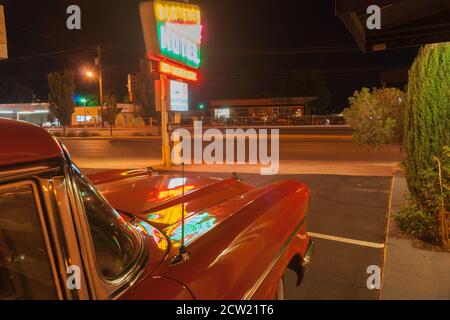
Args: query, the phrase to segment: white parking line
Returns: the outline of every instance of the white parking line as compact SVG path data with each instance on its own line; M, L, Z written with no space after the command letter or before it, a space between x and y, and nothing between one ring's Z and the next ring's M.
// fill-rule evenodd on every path
M329 240L334 241L351 244L367 247L379 249L381 249L385 247L385 243L377 243L358 240L341 237L328 235L317 233L312 232L308 232L308 233L311 237Z

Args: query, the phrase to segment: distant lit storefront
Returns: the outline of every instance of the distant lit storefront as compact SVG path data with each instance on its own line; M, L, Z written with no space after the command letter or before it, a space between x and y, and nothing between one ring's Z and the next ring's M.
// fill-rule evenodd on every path
M101 124L101 108L98 106L88 107L75 107L74 112L72 116L72 126L97 126ZM115 126L116 125L123 127L131 127L136 125L136 119L140 116L140 111L139 107L132 104L117 104L117 107L122 109L117 117Z
M278 121L288 121L292 119L300 117L306 114L309 110L308 105L317 99L316 97L292 97L290 98L276 98L254 99L215 100L211 101L210 106L211 114L209 115L219 121L259 122L263 122L272 123Z
M49 103L31 103L29 104L0 104L0 117L4 118L8 118L18 120L25 121L39 125L41 125L51 120L51 117L49 111Z
M74 112L72 115L72 125L79 126L94 126L98 125L101 121L100 112L100 108L98 107L76 107L74 108Z

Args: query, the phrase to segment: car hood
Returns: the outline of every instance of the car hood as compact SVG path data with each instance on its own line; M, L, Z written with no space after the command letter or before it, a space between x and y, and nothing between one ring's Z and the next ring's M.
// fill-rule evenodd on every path
M213 296L222 299L235 299L243 296L250 284L257 280L257 275L262 274L284 246L292 240L292 236L301 231L305 240L307 236L305 220L309 201L309 191L306 185L295 181L282 181L259 188L250 187L233 178L222 180L194 176L162 175L145 172L122 172L118 171L89 177L97 187L117 210L137 216L135 223L142 227L149 234L151 261L147 274L154 274L152 279L161 278L173 279L187 287L196 298L202 299ZM175 264L173 258L178 256L184 231L184 243L191 257L183 263ZM234 291L222 290L226 284L236 288ZM183 184L185 188L185 197L181 196ZM242 277L241 274L251 274L253 277ZM184 211L184 224L180 221Z
M122 212L132 214L152 224L161 230L165 230L180 223L183 210L187 224L207 220L205 214L208 209L235 197L243 195L254 189L254 188L242 183L235 178L223 179L206 178L197 176L183 177L179 175L161 175L139 170L127 171L120 171L116 170L98 174L90 175L89 178L115 209ZM233 213L229 210L225 210L229 214Z

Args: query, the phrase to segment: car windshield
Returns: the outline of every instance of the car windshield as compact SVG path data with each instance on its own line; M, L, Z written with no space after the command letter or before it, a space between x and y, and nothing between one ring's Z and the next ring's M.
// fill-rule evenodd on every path
M79 191L88 220L97 262L97 266L100 270L102 276L108 280L113 280L127 272L132 266L139 251L139 240L138 236L118 213L109 204L104 198L89 182L80 172L76 166L73 166L73 171L75 175L75 183L77 184Z

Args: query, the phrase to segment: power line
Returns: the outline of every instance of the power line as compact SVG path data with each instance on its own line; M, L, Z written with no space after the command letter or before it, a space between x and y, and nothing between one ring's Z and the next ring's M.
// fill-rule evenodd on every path
M88 47L83 47L70 49L51 52L45 53L41 53L33 55L23 56L14 58L10 58L5 60L0 60L0 64L5 64L38 60L50 58L62 59L70 61L75 62L75 60L64 58L58 57L58 55L63 55L73 53L71 54L81 51L94 48L93 46L86 46Z

